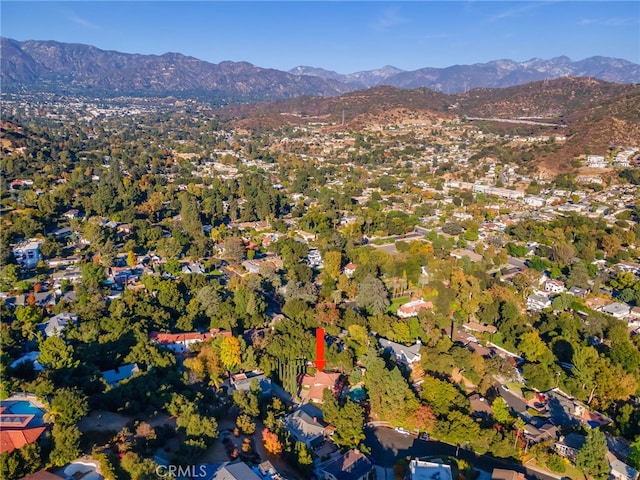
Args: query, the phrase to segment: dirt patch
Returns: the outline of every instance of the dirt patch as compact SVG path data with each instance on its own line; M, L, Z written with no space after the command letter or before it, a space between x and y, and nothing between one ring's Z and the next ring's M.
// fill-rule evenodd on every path
M82 432L106 430L114 431L118 432L134 419L132 417L116 413L101 410L97 410L91 412L88 416L84 417L78 424L78 428Z

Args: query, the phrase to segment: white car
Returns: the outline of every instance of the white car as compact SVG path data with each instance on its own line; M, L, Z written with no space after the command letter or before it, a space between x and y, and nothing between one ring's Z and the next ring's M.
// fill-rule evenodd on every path
M407 430L401 427L397 427L396 426L395 431L404 435L410 435L410 432Z

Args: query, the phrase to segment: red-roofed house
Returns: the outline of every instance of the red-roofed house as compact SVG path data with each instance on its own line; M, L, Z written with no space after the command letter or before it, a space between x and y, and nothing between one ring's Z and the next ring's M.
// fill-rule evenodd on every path
M329 389L334 394L336 394L339 388L339 381L340 373L335 373L318 372L314 375L303 375L301 382L301 389L300 396L303 401L311 401L321 404L324 390Z
M189 352L189 347L194 344L207 341L221 335L226 336L231 336L231 331L222 331L219 329L212 329L208 332L200 333L201 332L172 333L150 332L150 339L156 343L169 349L176 354L180 354Z
M432 302L426 302L422 299L417 299L409 302L403 305L398 308L397 313L398 317L403 318L407 318L417 316L419 311L423 309L432 309L433 307Z
M357 268L357 265L353 263L350 263L346 264L343 270L343 272L347 277L351 277L355 272Z
M4 409L0 414L0 453L9 453L24 446L36 442L46 429L38 420L34 414L16 414L4 413ZM38 422L41 426L32 426Z

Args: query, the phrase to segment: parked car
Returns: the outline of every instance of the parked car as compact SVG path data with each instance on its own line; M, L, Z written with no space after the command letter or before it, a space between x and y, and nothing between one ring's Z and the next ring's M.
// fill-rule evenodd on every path
M404 435L410 435L410 432L407 430L401 427L397 427L396 426L395 431Z
M419 439L426 441L430 440L430 435L428 433L424 432L419 435Z

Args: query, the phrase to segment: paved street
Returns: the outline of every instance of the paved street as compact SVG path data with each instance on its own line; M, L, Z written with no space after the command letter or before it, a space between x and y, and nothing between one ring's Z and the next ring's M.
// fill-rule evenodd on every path
M525 473L529 479L548 480L558 480L562 477L551 475L541 472L537 472L518 464L509 464L488 456L479 456L472 452L455 446L440 442L419 440L414 436L401 434L390 428L384 427L368 427L366 431L365 444L371 449L371 457L377 466L383 468L388 472L398 459L440 455L447 456L452 456L466 460L479 469L490 472L495 468L505 468ZM394 475L387 473L387 478L392 479Z

